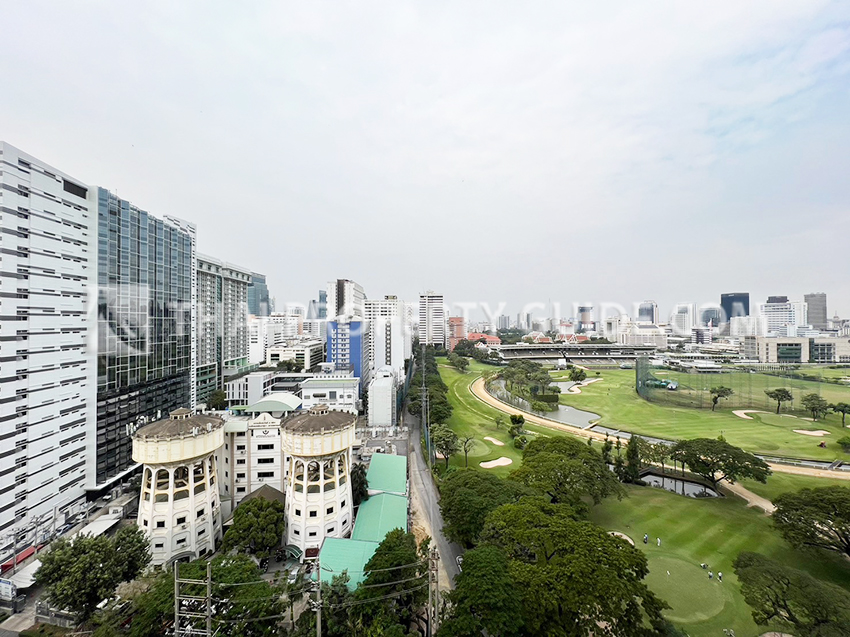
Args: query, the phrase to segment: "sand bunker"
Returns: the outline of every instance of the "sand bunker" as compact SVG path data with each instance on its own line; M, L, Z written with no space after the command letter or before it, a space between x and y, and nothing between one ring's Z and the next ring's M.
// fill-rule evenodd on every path
M481 462L480 465L483 468L493 468L502 466L506 466L512 464L512 459L505 457L500 457L498 459L486 462Z
M732 413L738 417L744 419L753 420L753 418L746 414L753 413L770 413L762 410L734 410Z
M829 431L821 430L808 430L799 429L795 430L792 430L796 433L804 435L820 437L827 435L831 435Z
M634 541L627 535L621 532L615 531L609 531L608 534L622 539L626 541L633 546L635 545Z
M485 436L484 439L498 446L504 446L505 443L499 440L489 436Z

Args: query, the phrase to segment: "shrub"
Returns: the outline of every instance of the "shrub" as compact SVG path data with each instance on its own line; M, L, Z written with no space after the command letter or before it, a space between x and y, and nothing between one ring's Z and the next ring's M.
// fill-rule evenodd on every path
M514 439L513 443L515 448L521 450L525 448L528 442L526 436L520 435Z

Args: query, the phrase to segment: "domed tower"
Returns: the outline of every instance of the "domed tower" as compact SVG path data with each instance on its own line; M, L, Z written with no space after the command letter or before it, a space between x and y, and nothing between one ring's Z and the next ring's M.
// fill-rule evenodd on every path
M353 518L352 490L350 482L351 450L355 440L356 416L350 413L330 411L326 405L317 405L307 411L289 417L282 422L282 446L287 462L287 475L285 487L287 518L287 544L297 546L306 557L315 557L325 537L345 537L351 532Z
M176 409L169 417L142 427L133 434L133 461L144 464L137 523L150 536L153 564L162 565L184 558L193 559L213 550L222 537L222 523L214 454L223 444L223 420L217 416L192 413L189 409Z

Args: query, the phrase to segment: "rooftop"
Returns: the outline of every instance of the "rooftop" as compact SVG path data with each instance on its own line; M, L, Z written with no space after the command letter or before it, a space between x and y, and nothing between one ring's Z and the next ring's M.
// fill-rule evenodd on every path
M224 420L219 416L210 414L193 414L189 409L181 408L171 412L168 418L164 418L144 426L137 430L134 436L139 438L154 437L179 437L191 435L195 433L204 433L219 428L224 424Z
M397 528L407 531L408 513L408 499L404 496L382 493L371 497L360 504L354 528L351 537L354 540L381 542L389 532Z
M318 405L307 411L300 411L288 417L283 421L282 426L285 430L291 433L317 433L323 431L331 431L337 429L341 429L354 424L356 420L356 416L347 412L329 411L327 405Z
M301 406L301 398L290 392L274 392L265 396L258 402L246 407L245 411L250 412L284 412L296 410Z
M372 456L367 473L367 479L370 492L383 492L401 495L407 495L407 457L403 456L381 453L377 453Z
M378 542L326 537L322 545L319 557L319 570L321 582L330 583L333 577L340 575L346 570L349 577L348 587L352 590L365 579L365 573L366 565L378 547Z

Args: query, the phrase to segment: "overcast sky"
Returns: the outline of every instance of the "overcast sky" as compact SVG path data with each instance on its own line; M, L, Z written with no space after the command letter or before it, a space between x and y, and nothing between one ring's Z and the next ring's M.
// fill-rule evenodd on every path
M267 274L276 301L307 302L331 278L360 281L370 298L392 293L411 300L425 288L444 293L448 301L507 302L511 314L529 302L616 302L625 305L651 297L664 307L679 301L716 302L721 292L750 291L755 302L768 295L827 291L830 313L850 314L850 3L817 1L651 2L188 2L3 2L0 50L4 79L0 105L0 138L84 181L106 187L156 215L173 214L198 224L199 250Z

